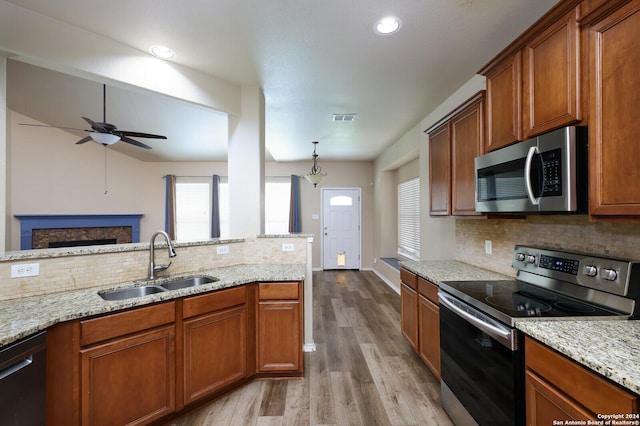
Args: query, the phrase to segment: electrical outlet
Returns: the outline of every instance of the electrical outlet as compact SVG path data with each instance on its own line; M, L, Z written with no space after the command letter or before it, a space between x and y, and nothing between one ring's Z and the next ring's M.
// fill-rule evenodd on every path
M485 254L490 255L492 254L492 241L490 240L485 240Z
M39 263L32 263L28 264L11 265L11 278L16 278L38 276L39 274Z
M229 254L229 247L228 245L224 245L222 246L218 246L217 249L217 254Z
M282 246L282 251L285 252L293 252L295 249L295 245L292 243L283 243Z

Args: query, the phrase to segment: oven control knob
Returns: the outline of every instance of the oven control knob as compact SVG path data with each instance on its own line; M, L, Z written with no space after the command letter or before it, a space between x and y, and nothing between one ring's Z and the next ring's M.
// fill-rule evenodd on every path
M617 273L615 270L611 269L604 269L603 275L605 280L614 281L615 281L617 277Z
M516 253L516 260L519 261L524 261L525 259L525 254L523 253Z
M532 264L534 264L536 260L536 257L533 255L527 255L526 258L526 262Z
M597 274L597 267L592 265L588 265L584 267L584 274L590 277L595 277Z

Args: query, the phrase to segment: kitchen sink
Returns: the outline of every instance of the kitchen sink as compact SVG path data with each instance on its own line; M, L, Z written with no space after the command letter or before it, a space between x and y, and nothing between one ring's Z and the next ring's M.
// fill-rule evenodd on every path
M173 290L197 286L214 282L219 280L217 278L205 276L197 276L199 277L183 278L178 278L161 284L160 286L168 290Z
M140 297L148 295L168 291L160 286L151 285L153 286L144 286L121 289L99 292L99 295L105 300L113 301L116 300L123 300L133 298Z
M113 301L140 297L152 294L174 290L198 286L218 281L218 279L214 277L204 276L198 276L194 277L187 277L171 279L160 284L149 285L112 290L104 291L98 293L104 300Z

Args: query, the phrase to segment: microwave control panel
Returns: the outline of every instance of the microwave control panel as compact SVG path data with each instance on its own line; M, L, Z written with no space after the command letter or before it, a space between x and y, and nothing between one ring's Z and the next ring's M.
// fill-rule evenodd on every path
M540 154L541 158L543 176L542 196L562 196L562 168L561 149L554 149L556 150L547 151Z

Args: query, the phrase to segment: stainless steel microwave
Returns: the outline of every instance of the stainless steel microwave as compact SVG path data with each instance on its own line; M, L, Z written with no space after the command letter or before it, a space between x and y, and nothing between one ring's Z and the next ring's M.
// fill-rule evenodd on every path
M587 210L587 128L571 126L559 129L497 150L475 158L476 198L476 211L488 213L581 213Z

